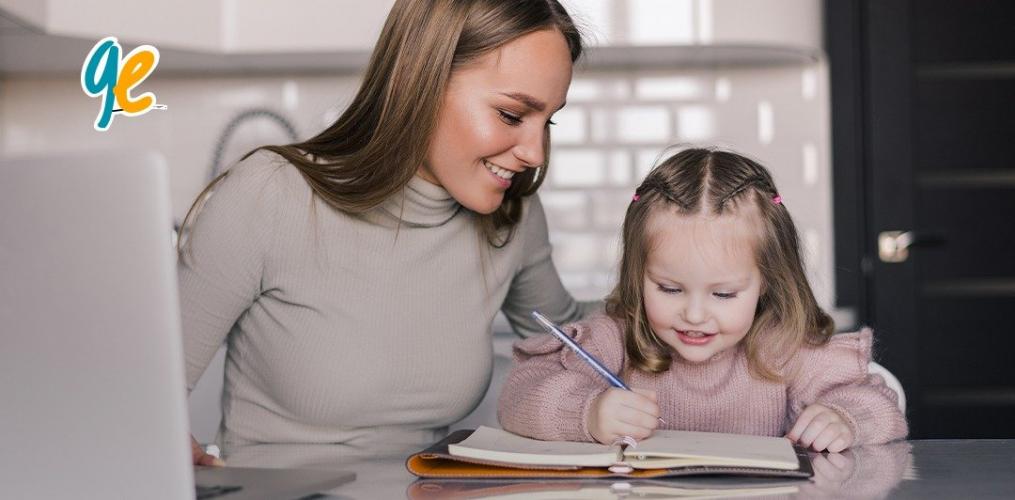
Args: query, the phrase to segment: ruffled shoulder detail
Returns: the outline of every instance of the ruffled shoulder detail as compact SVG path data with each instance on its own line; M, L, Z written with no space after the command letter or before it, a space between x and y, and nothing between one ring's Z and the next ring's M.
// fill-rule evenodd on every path
M819 384L827 386L835 386L857 382L866 378L871 357L873 338L873 332L869 327L856 332L835 334L823 346L804 346L797 354L795 385L804 386Z
M618 372L623 360L623 336L618 322L605 314L596 314L578 322L562 325L562 330L580 346L601 361L610 371ZM523 360L536 356L558 353L561 363L567 367L584 367L585 363L570 349L565 347L561 341L551 334L540 334L518 342L513 346L516 358Z

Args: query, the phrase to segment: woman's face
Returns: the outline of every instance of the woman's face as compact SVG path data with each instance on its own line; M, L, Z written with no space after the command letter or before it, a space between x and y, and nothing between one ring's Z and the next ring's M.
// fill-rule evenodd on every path
M528 169L542 166L546 162L544 146L551 116L564 105L572 74L572 65L568 46L562 34L555 30L542 30L519 37L452 73L439 114L437 127L431 141L426 161L417 172L420 177L445 189L463 206L478 213L489 214L498 208L515 175Z

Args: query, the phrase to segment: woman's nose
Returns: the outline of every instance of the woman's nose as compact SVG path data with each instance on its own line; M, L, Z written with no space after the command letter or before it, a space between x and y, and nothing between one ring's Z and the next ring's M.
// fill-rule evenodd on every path
M545 129L537 130L533 126L532 129L525 131L513 151L516 158L521 162L523 166L531 168L540 167L545 163L545 143L547 136Z

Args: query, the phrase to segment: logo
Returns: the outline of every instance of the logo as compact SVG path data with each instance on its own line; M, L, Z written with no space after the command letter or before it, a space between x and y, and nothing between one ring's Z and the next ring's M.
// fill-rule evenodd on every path
M83 91L91 97L101 97L101 106L94 125L95 131L108 131L116 112L129 117L142 115L152 109L166 109L168 106L156 104L156 96L151 92L145 92L136 97L131 97L131 91L140 84L154 71L159 61L159 52L154 46L146 45L138 46L121 59L122 49L116 37L109 36L99 41L90 51L82 66L81 83Z

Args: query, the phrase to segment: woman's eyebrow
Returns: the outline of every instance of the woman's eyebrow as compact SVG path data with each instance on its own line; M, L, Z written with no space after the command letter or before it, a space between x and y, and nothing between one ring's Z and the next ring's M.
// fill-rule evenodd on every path
M541 101L527 94L516 92L501 93L501 94L520 102L530 108L541 112L545 109L546 105Z
M520 102L531 109L541 112L546 109L546 104L540 100L522 92L505 92L500 94ZM564 107L566 102L561 104L558 110Z

